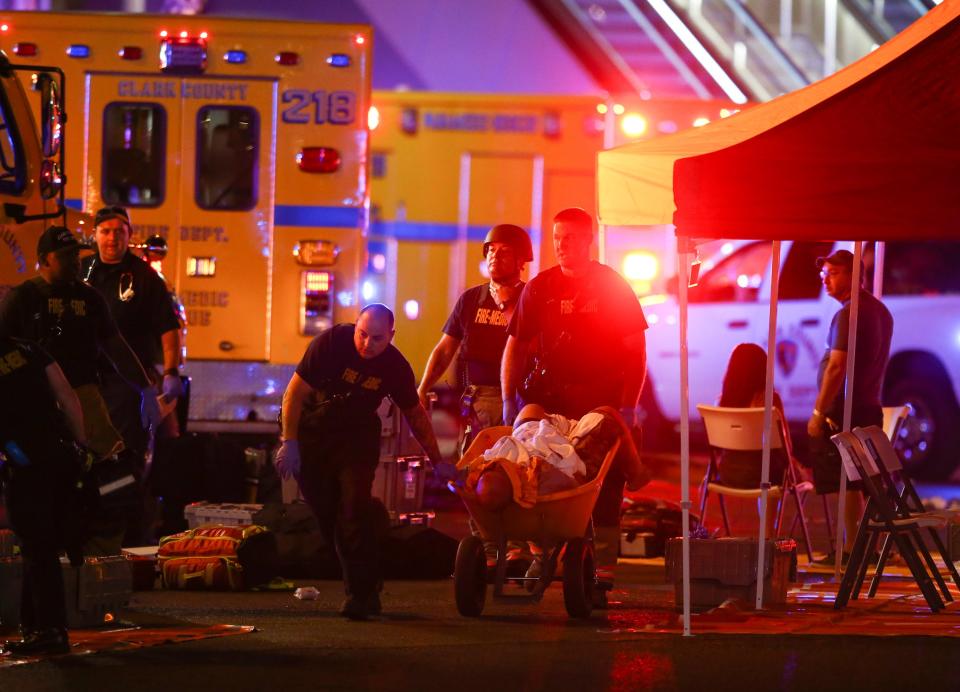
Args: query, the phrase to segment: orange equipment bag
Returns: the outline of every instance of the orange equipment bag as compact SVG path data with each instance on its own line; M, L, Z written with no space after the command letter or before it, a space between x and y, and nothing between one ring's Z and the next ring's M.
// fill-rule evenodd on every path
M166 588L175 589L243 590L245 586L243 570L238 558L238 550L245 540L268 531L263 527L254 525L201 527L161 538L158 553L162 582Z

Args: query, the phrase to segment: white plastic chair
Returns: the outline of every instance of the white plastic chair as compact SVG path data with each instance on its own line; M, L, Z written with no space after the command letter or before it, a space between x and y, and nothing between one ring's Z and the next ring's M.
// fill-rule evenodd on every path
M756 500L761 497L762 488L736 488L717 482L719 455L722 450L762 452L764 408L732 408L698 404L697 408L704 422L710 451L710 461L701 488L700 516L701 524L705 523L708 497L711 492L717 494L726 533L730 536L730 528L724 500L725 496ZM813 560L812 546L801 495L811 490L813 485L808 482L798 482L792 450L779 410L774 409L772 425L771 450L785 449L788 461L783 478L771 478L767 497L779 500L774 529L775 535L779 535L783 511L782 499L785 492L794 497L809 560Z

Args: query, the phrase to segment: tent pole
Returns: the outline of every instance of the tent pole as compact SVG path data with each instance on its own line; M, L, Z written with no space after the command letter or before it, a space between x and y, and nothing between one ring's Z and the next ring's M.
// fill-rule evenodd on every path
M680 369L680 415L681 477L682 539L682 586L683 608L683 636L691 636L690 531L690 488L689 484L690 466L689 391L689 372L687 330L688 326L688 269L690 265L693 243L688 238L678 238L678 266Z
M852 272L850 306L848 330L845 386L844 393L844 405L842 427L843 432L849 432L851 428L853 395L856 355L858 316L860 298L860 289L861 273L860 268L862 256L862 241L855 241L854 246L854 254ZM840 482L838 503L837 534L834 577L839 578L841 567L843 547L846 538L841 528L845 519L846 485L846 476L841 466L840 473Z
M886 243L883 241L876 241L874 244L874 264L873 287L873 294L878 300L882 298L883 294L883 282L885 259L885 247Z
M760 518L758 541L756 595L755 609L760 610L763 605L764 575L765 571L765 558L767 503L770 486L769 478L770 464L772 419L773 414L774 368L775 353L781 245L781 241L775 239L772 243L772 252L766 365L764 399L764 408L761 473ZM785 500L782 495L781 502Z

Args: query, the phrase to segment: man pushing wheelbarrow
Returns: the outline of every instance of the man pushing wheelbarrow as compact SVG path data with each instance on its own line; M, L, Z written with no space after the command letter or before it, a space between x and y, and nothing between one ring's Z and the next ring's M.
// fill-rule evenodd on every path
M553 219L553 244L558 263L527 282L510 323L502 365L502 388L505 424L512 423L522 402L540 404L546 411L577 419L602 405L617 409L631 432L639 436L636 421L637 404L645 375L645 332L647 325L640 305L630 285L612 269L589 259L593 233L593 218L582 209L572 208L559 212ZM635 486L644 484L629 475L636 472L624 459L616 459L603 480L593 509L594 537L601 588L595 592L595 605L605 607L605 594L612 586L618 550L620 510L625 481Z

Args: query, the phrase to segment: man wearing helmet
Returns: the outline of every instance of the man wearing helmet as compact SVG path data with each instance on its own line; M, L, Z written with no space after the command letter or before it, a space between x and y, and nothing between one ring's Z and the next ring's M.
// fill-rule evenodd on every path
M467 289L459 298L443 329L443 335L430 355L418 391L422 402L426 402L426 395L447 369L459 350L466 386L464 398L467 432L464 444L468 444L471 435L486 427L502 424L502 397L500 389L500 365L507 336L507 326L524 285L520 277L525 263L533 260L531 240L521 227L510 224L497 224L488 232L483 245L483 251L490 278L489 282Z
M521 227L510 224L497 224L487 234L482 248L490 278L489 282L471 288L462 293L442 330L443 334L429 357L418 391L421 400L425 405L427 393L447 369L459 350L465 387L462 402L465 428L459 451L463 452L479 430L502 424L502 396L500 386L500 366L507 335L507 326L524 285L520 278L525 263L533 260L531 240ZM508 546L508 569L510 574L523 575L532 559L525 544L512 542ZM496 565L497 546L489 542L485 545L489 570Z

